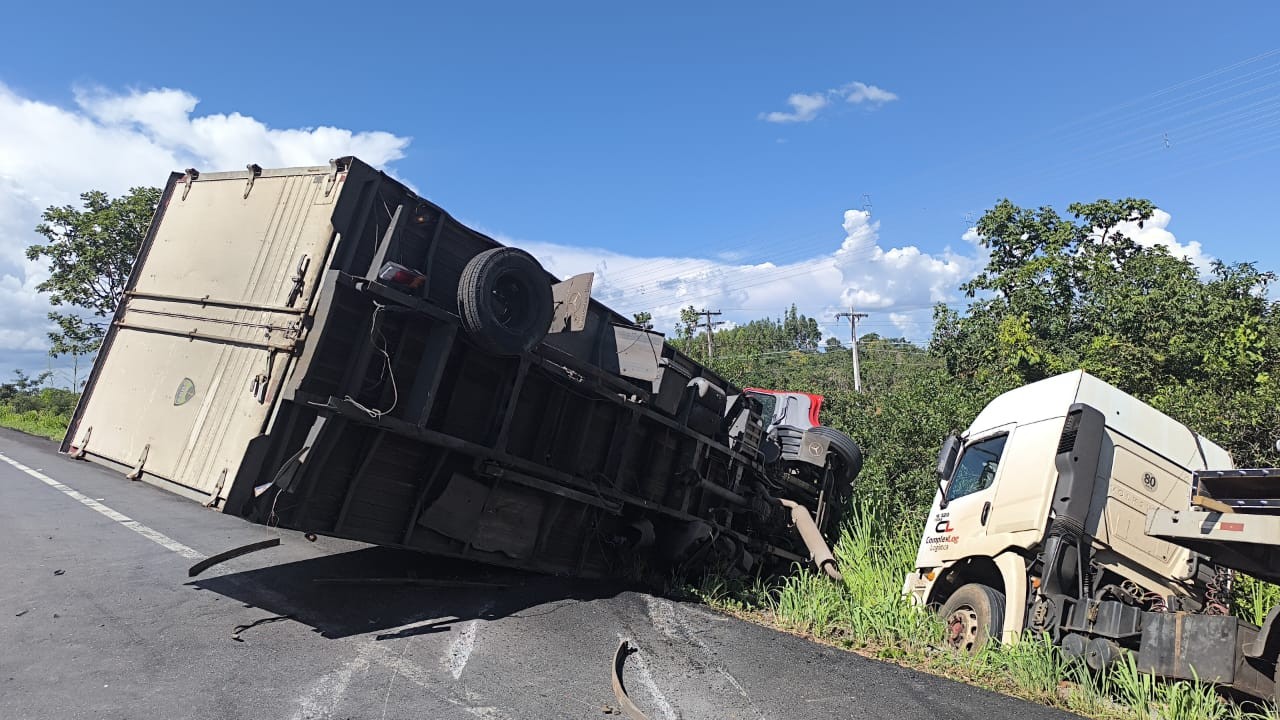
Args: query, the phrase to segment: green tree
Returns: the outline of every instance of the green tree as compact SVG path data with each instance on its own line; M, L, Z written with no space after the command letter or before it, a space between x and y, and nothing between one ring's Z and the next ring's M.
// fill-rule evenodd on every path
M705 353L698 354L693 342L696 335L699 318L697 311L692 305L680 310L679 322L675 328L676 336L675 344L681 351L705 360Z
M47 260L50 277L36 287L47 294L52 305L70 308L68 312L54 311L48 315L58 328L49 334L51 355L86 354L95 351L104 333L102 325L85 317L104 317L113 313L121 298L131 269L160 198L160 189L136 186L123 196L112 198L100 190L81 193L82 209L72 205L47 207L35 231L46 239L46 244L32 244L25 252L29 260Z
M653 329L652 314L646 311L633 313L633 317L636 324L647 330Z
M1002 200L977 223L983 244L992 251L987 268L963 288L975 299L963 315L940 305L936 310L932 350L945 361L951 374L981 388L1018 385L1079 367L1164 410L1230 449L1238 465L1272 464L1278 459L1272 447L1274 428L1280 427L1280 387L1275 380L1280 369L1280 312L1266 294L1275 276L1248 263L1230 265L1216 263L1206 278L1186 259L1172 257L1164 247L1141 247L1121 232L1124 222L1144 222L1155 208L1149 201L1130 199L1071 205L1066 219L1051 208L1027 210Z

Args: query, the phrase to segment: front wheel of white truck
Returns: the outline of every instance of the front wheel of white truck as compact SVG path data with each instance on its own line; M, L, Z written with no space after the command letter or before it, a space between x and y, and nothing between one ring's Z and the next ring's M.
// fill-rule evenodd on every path
M960 587L948 598L939 611L939 615L944 624L946 642L951 648L970 654L976 653L994 638L998 641L1003 627L1005 599L1003 593L981 583L970 583Z

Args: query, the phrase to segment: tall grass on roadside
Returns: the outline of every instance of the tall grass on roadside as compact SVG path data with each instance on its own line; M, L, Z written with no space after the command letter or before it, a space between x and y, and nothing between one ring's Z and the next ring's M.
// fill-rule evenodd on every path
M29 434L36 435L56 440L62 439L66 432L69 420L67 415L46 410L33 410L19 411L10 406L0 404L0 426L18 430Z
M945 647L941 622L929 612L914 605L900 593L904 576L913 568L919 540L920 519L899 511L888 503L862 499L855 506L834 551L841 568L843 584L805 570L771 584L760 581L746 585L705 578L697 594L707 603L786 629L912 667L1087 716L1108 720L1280 720L1273 707L1245 707L1229 703L1209 684L1194 682L1163 682L1139 671L1132 653L1103 673L1091 672L1082 662L1068 659L1045 638L1024 638L1018 643L988 646L974 655L956 654ZM1264 613L1275 601L1267 593L1280 593L1280 589L1262 583L1237 585L1237 596L1249 592L1247 608Z
M913 566L918 542L912 523L904 522L903 515L880 503L864 499L858 502L833 552L842 571L845 583L841 586L807 573L788 578L777 593L774 611L779 617L800 626L810 626L817 635L820 628L838 627L850 645L864 646L870 643L889 647L902 642L929 643L941 638L940 624L914 606L900 593L906 569Z
M1280 586L1253 578L1243 574L1236 574L1232 597L1235 614L1242 619L1255 625L1261 626L1270 610L1280 604Z

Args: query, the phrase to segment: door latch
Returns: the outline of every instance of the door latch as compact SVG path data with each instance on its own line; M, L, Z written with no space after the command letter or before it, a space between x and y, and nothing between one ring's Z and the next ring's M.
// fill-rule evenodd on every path
M986 501L983 506L980 517L980 524L985 526L988 520L989 515L991 508L991 501Z
M292 285L286 304L287 307L292 307L297 300L301 297L304 289L306 272L309 268L310 260L309 255L303 254L299 259L296 267L295 274L291 277Z

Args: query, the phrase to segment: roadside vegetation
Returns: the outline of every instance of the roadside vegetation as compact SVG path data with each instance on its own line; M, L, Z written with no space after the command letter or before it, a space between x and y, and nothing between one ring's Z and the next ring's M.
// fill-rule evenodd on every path
M20 371L15 371L15 380L0 384L0 426L15 429L30 434L59 440L64 436L79 395L69 390L45 386L49 378L48 372L32 377Z

